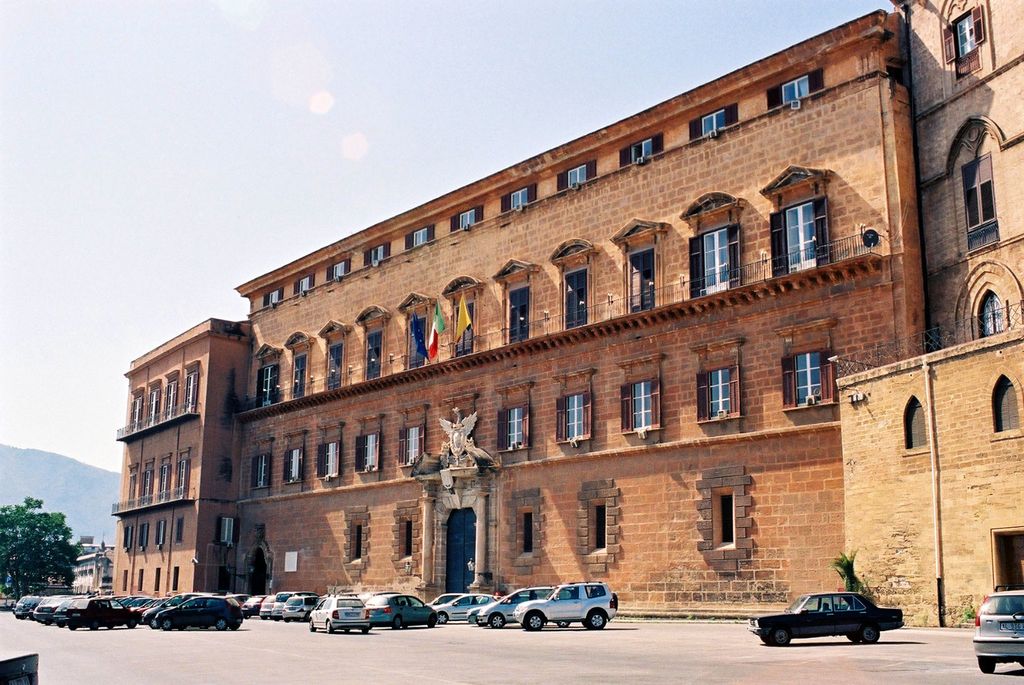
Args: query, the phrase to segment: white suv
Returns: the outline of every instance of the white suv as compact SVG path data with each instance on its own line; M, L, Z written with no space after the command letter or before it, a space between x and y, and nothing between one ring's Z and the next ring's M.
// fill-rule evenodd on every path
M1024 589L1005 591L1000 587L982 603L975 620L976 630L973 642L979 668L984 673L993 673L997 663L1015 661L1024 667Z
M547 599L526 601L518 605L513 613L514 619L520 623L524 630L531 631L541 630L548 622L554 622L562 628L573 622L581 622L585 628L598 630L604 628L608 621L616 616L618 605L617 595L611 591L607 584L600 582L575 582L557 586Z

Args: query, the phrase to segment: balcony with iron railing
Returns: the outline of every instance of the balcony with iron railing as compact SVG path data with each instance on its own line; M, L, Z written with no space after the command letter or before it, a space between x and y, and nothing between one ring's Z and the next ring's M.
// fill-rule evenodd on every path
M186 486L180 486L176 488L159 491L155 493L128 500L116 502L112 505L112 515L119 515L127 512L170 503L193 500L195 494Z
M688 280L684 278L658 288L646 287L639 292L623 296L609 294L596 303L578 305L561 315L544 310L539 318L526 322L520 322L513 328L504 327L488 331L469 329L462 339L442 345L438 359L433 364L492 350L575 329L586 329L594 325L660 308L723 295L728 291L782 279L802 272L809 273L827 266L847 262L871 255L878 257L882 254L864 243L862 236L855 235L772 258L766 257L757 261ZM267 393L245 398L237 407L241 413L280 403L306 398L365 381L365 365L355 363L339 370L325 378L312 376L299 386L282 384ZM418 355L388 354L372 368L380 368L380 378L427 364Z
M128 442L134 439L162 428L179 423L185 420L199 416L200 412L199 402L179 404L160 412L153 416L148 416L141 421L131 423L118 430L116 440L124 442Z

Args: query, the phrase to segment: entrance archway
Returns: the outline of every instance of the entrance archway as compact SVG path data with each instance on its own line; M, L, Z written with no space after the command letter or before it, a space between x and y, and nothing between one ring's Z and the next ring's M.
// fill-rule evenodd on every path
M476 538L476 514L472 508L454 509L448 517L446 544L446 573L445 582L446 592L467 592L470 584L474 581L475 573L470 567L470 561L474 562Z
M253 559L251 565L251 570L249 578L249 593L252 595L262 595L266 594L266 587L267 565L263 549L258 546L253 555Z

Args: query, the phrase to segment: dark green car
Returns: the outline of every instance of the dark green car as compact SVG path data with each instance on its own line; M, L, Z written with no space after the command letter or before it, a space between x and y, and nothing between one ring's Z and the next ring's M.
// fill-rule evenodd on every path
M366 605L370 612L370 620L371 626L389 626L396 629L403 628L413 625L424 625L432 629L437 623L437 614L434 609L415 596L396 594L373 595L366 601Z

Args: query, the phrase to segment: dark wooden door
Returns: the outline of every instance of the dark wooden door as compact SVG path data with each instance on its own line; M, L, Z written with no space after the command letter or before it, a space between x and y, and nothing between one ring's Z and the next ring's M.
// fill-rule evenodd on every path
M267 567L265 557L262 548L257 548L254 554L252 565L252 570L250 576L249 591L251 595L262 595L266 593L266 581Z
M475 573L469 569L469 562L475 557L476 520L475 513L470 507L452 511L448 519L446 545L447 562L446 567L446 592L467 592L469 585L473 582Z

